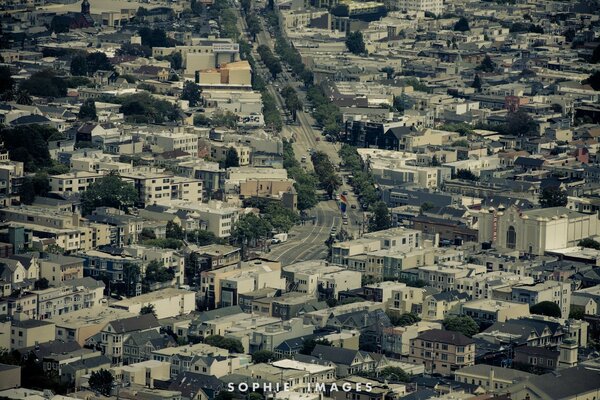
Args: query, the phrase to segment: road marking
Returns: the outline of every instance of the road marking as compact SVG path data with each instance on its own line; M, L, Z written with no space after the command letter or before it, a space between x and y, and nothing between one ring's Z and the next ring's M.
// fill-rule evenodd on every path
M301 241L298 243L294 243L295 245L286 250L277 257L274 259L278 260L284 255L291 250L301 244L305 243L311 236L314 232L314 230L318 227L317 222L319 219L318 215L321 211L321 210L317 208L316 211L317 216L315 220L315 223L309 235Z

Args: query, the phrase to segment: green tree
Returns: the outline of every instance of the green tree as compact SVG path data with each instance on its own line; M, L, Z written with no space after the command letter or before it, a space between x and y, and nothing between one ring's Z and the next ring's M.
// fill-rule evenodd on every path
M562 314L559 306L551 301L543 301L530 307L530 313L534 314L547 316L552 317L560 318Z
M114 379L113 375L108 370L104 369L100 369L99 371L93 371L90 376L89 381L88 381L90 389L101 394L105 396L110 396L112 390Z
M386 66L381 69L381 73L382 72L386 73L386 78L389 79L393 79L395 73L395 69L394 68L390 66Z
M224 166L226 169L232 167L238 167L240 166L238 154L235 148L231 147L226 151L226 156L224 162Z
M23 81L20 85L20 89L26 91L32 95L42 97L62 97L66 96L67 90L67 86L65 80L57 75L54 71L47 69L45 70L39 71L32 74L31 77Z
M49 283L48 279L44 278L40 278L34 282L34 289L37 290L41 290L48 289L49 285Z
M33 100L27 91L23 90L19 90L16 92L15 99L16 103L22 105L31 105L33 104Z
M155 98L149 93L144 92L134 94L121 97L117 99L121 104L120 111L125 115L127 120L131 122L144 123L161 123L167 121L174 121L179 119L179 109L174 105L166 101Z
M232 233L232 237L237 244L241 246L243 256L245 259L248 247L256 245L259 240L264 239L268 236L273 228L271 224L265 219L259 217L252 213L249 213L239 218L235 225Z
M218 108L211 116L211 122L213 126L218 127L225 127L233 129L237 126L238 116L232 112L228 110L224 111Z
M86 57L87 69L87 73L92 76L96 71L101 70L110 71L115 70L113 66L110 62L106 54L102 52L95 52L89 53Z
M474 181L478 181L479 179L471 170L465 169L457 169L455 177L458 179Z
M252 362L256 364L261 363L267 363L271 361L275 360L275 355L272 351L266 350L259 350L261 351L257 351L252 354Z
M537 131L537 125L528 113L522 110L519 110L515 112L511 112L507 113L505 130L511 134L521 136L526 136L535 134Z
M489 55L486 54L486 55L479 66L475 69L485 72L490 73L495 71L496 69L496 65L492 60Z
M4 93L13 91L15 85L15 81L13 77L9 66L0 66L0 94L4 94Z
M47 174L42 172L39 172L34 175L26 176L23 181L19 189L18 193L20 197L20 201L25 204L32 204L36 196L45 196L50 191L50 187L49 178Z
M358 55L366 53L366 47L364 41L363 35L360 31L356 31L348 34L345 42L347 49L352 53Z
M389 316L390 320L391 323L395 326L407 326L412 325L422 320L416 314L410 313L405 313L398 317L396 316Z
M190 81L186 81L183 88L181 98L183 100L187 100L192 108L200 104L201 98L201 91L200 86L195 83Z
M387 380L391 382L410 382L410 375L405 372L405 371L398 367L389 366L382 369L379 373L379 378Z
M174 272L172 268L165 268L163 264L156 260L152 260L146 268L144 279L146 284L158 283L162 283L172 281L174 277Z
M138 194L133 185L124 181L117 174L111 174L102 178L91 184L81 197L82 210L84 215L88 215L98 207L110 207L127 210L134 205L138 198Z
M369 230L373 232L374 231L378 231L388 229L391 227L391 216L387 206L384 201L378 201L373 208L373 214L369 222Z
M590 61L591 63L595 64L600 62L600 44L596 46L592 54Z
M477 73L475 76L472 85L470 86L478 91L478 92L481 91L482 85L481 79L479 75Z
M453 29L455 30L453 31L465 32L470 30L469 22L468 21L465 17L461 17L455 24Z
M593 73L587 79L583 81L584 84L588 84L589 85L596 91L600 91L600 70L598 70Z
M579 308L578 309L572 310L570 311L569 315L569 319L573 319L584 320L585 318L585 313L583 309Z
M541 208L560 207L565 207L568 201L568 197L566 191L562 190L557 187L548 187L543 189L540 195L539 201Z
M479 332L479 326L476 321L469 316L463 315L459 316L451 316L444 318L443 325L446 330L460 332L466 336L471 337Z
M178 224L172 221L168 221L166 227L166 238L172 239L176 239L181 240L185 238L185 233L182 227Z
M429 202L424 202L420 207L420 214L426 213L427 212L431 210L436 207L431 203Z
M148 304L144 306L143 306L140 311L140 315L152 314L153 315L156 317L156 313L154 304Z
M218 335L211 335L204 338L204 343L217 347L227 349L231 353L244 353L244 348L242 344L238 339L226 338L222 336Z
M86 57L84 54L77 54L71 59L70 68L71 75L76 76L88 76L88 69Z
M79 111L78 118L81 120L89 121L90 120L94 121L98 119L97 118L95 102L93 99L85 99Z
M591 238L586 238L580 241L579 240L578 246L586 248L592 248L590 249L600 250L600 242L597 241Z

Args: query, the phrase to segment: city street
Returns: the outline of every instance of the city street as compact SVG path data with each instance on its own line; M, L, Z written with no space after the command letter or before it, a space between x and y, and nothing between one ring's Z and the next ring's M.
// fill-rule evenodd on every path
M345 192L348 203L346 213L348 217L347 225L343 224L343 217L336 200L320 201L315 208L307 211L307 215L314 216L314 223L307 220L305 225L295 226L289 233L289 238L287 242L271 246L269 257L280 261L285 265L304 260L325 258L327 254L327 248L325 242L330 235L334 226L336 233L343 229L353 237L359 237L363 229L365 217L347 179L348 174L341 170L342 185L338 191L339 195ZM285 103L278 90L289 85L296 89L299 97L303 103L307 102L303 83L297 80L291 73L287 71L283 62L283 70L275 79L271 79L271 75L262 62L256 50L259 45L267 45L275 55L274 42L264 27L266 22L260 17L263 29L257 36L252 51L252 55L256 61L256 65L260 70L256 72L268 81L267 90L275 98L282 115L284 123L281 134L282 138L293 141L294 153L299 162L306 156L306 161L301 164L308 170L312 170L310 155L311 150L325 152L334 165L339 165L341 160L338 153L340 145L332 142L327 142L319 130L314 128L316 122L311 115L303 110L297 111L297 121L293 123L285 123L289 116L285 109ZM243 32L247 32L246 22L240 12L236 10L238 18L238 28Z

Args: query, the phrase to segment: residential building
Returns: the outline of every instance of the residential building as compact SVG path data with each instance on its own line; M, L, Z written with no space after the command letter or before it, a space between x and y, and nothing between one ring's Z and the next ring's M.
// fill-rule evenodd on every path
M411 340L409 360L413 363L424 364L426 372L433 373L439 373L443 375L451 375L458 369L469 366L474 365L475 361L475 341L458 332L440 330L438 329L432 329L419 334L416 338Z

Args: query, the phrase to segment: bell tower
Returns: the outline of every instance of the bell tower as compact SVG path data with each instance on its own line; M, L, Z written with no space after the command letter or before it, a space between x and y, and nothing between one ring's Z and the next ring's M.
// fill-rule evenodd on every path
M81 4L81 13L89 15L90 13L90 4L88 0L83 0Z

